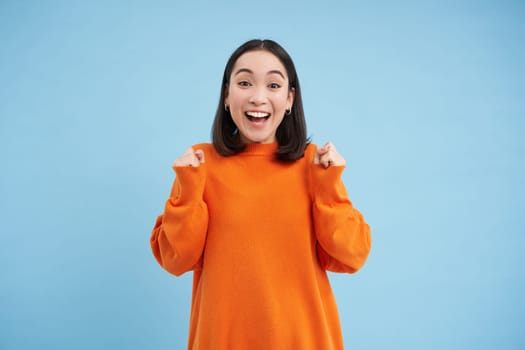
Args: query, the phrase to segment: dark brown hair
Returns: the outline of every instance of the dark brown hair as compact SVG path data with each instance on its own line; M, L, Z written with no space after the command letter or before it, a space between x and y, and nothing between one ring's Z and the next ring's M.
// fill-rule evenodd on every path
M275 55L285 67L288 76L289 84L289 91L295 90L294 102L290 114L283 119L276 131L276 138L278 145L278 149L275 154L276 159L283 161L294 161L303 157L305 149L309 142L306 132L306 124L303 107L299 82L296 70L293 61L287 52L277 43L271 40L260 40L254 39L245 43L235 50L228 60L224 72L222 81L220 98L212 128L212 136L213 144L218 153L224 156L233 155L243 151L246 145L242 143L238 130L229 111L225 109L224 102L228 91L230 78L235 64L238 58L247 52L259 50L265 50Z

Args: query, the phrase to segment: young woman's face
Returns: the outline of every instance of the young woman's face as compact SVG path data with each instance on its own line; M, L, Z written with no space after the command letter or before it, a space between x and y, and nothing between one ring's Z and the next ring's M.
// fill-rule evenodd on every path
M248 52L239 57L233 68L225 104L229 107L232 118L237 127L243 142L248 143L274 143L276 131L285 116L286 110L292 107L294 96L294 91L288 89L289 83L287 73L285 68L278 58L270 52L262 50Z

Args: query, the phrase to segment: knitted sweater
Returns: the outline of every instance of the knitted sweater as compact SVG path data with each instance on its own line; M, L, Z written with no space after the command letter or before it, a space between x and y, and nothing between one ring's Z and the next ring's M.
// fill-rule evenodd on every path
M362 216L352 205L341 180L342 166L323 167L312 163L316 146L308 145L303 158L292 163L281 163L273 158L278 144L252 144L239 154L227 157L220 156L211 144L199 144L192 148L204 150L205 162L198 167L175 167L176 175L170 198L166 201L164 213L157 218L150 241L154 256L163 268L177 276L193 270L193 286L188 349L238 349L247 350L270 349L327 350L344 348L337 309L326 271L354 273L365 263L371 246L370 230Z

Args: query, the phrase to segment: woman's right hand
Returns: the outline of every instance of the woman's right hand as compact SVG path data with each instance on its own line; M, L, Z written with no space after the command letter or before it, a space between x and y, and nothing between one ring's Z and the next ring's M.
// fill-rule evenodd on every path
M179 167L197 167L204 163L204 153L201 149L195 150L190 147L182 156L176 159L173 163L172 168Z

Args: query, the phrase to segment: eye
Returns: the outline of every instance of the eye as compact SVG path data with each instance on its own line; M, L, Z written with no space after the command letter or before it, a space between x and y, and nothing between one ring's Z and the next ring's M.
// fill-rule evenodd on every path
M249 87L251 84L247 81L241 81L237 83L239 84L238 85L242 87Z
M282 86L276 83L271 83L267 86L271 89L278 89Z

